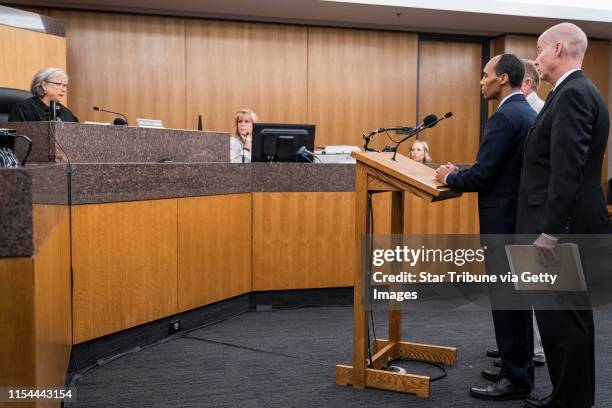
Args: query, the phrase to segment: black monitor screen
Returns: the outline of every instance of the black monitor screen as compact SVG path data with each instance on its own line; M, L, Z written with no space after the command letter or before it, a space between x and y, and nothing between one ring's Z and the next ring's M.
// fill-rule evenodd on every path
M311 152L314 151L314 147L315 125L307 124L286 124L254 123L253 128L252 153L251 162L282 162L309 161L300 155L295 155L304 147Z

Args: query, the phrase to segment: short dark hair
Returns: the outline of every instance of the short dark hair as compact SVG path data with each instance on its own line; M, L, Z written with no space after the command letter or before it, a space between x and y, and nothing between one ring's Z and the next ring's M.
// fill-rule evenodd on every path
M509 81L510 86L514 88L522 86L523 79L525 74L525 68L523 62L513 54L502 54L494 68L496 75L500 76L504 73L508 75Z

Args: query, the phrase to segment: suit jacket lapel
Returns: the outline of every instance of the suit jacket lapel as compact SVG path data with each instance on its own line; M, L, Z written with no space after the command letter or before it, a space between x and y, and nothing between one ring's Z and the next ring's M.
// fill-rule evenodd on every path
M555 98L561 89L570 81L576 78L585 77L581 70L574 72L571 74L553 90L549 94L542 109L539 113L537 117L533 127L534 127Z
M528 132L523 144L523 158L526 152L527 142L531 134L534 130L538 122L552 102L559 93L560 90L568 83L572 80L576 78L580 78L585 77L581 70L572 73L553 90L549 93L542 109L537 116L534 123Z

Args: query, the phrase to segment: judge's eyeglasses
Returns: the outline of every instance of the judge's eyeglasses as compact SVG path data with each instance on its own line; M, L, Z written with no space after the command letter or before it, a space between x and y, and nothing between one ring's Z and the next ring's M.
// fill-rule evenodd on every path
M46 81L44 82L50 83L55 85L59 88L68 89L68 84L66 83L50 81Z

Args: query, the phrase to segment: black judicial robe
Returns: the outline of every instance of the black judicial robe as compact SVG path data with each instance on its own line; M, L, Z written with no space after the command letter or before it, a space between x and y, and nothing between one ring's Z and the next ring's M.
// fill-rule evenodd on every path
M48 111L49 107L45 105L39 97L32 97L16 104L13 108L9 116L8 122L42 121L48 121ZM60 112L60 119L64 122L78 122L78 118L66 107L60 104L61 109Z

